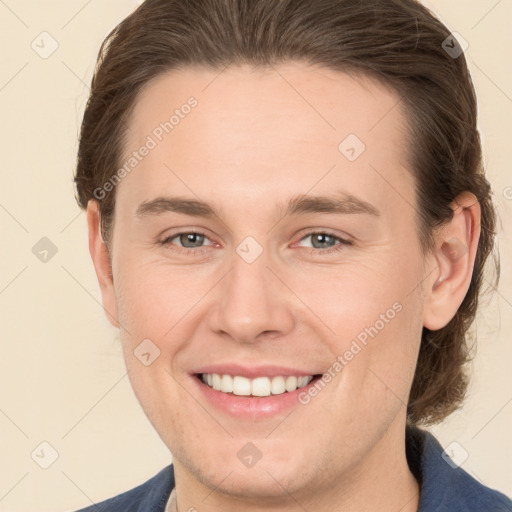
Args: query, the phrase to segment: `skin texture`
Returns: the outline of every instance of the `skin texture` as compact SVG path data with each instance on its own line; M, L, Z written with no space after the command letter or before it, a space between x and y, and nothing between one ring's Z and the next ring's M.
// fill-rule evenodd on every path
M261 71L243 66L216 72L190 68L168 72L149 83L138 100L130 120L126 156L141 146L154 129L193 95L199 103L117 186L111 261L100 235L97 202L89 201L88 218L90 248L108 317L120 330L124 356L133 390L152 424L172 453L175 469L177 502L179 511L291 510L408 512L417 510L419 486L407 467L404 444L407 400L414 372L423 326L439 330L454 316L469 287L480 228L480 207L473 194L462 193L453 204L454 219L439 231L435 252L423 256L416 233L414 181L405 163L405 117L396 94L373 81L299 63L288 63ZM403 307L313 400L266 420L243 420L224 414L209 404L191 384L191 370L210 363L277 364L322 374L351 346L351 342L397 302ZM327 195L342 190L367 201L380 211L380 215L313 213L283 217L283 208L294 195ZM136 208L144 201L172 195L210 202L217 215L210 219L171 212L137 217ZM367 148L355 161L349 161L337 147L350 134L356 134ZM147 367L134 356L134 349L147 337L160 349L160 355ZM262 254L249 265L235 250L250 235L261 245ZM254 467L244 467L236 453L251 441L263 455ZM319 246L310 234L326 231L353 243L342 246L336 237ZM175 234L193 230L206 234L204 242L189 243Z

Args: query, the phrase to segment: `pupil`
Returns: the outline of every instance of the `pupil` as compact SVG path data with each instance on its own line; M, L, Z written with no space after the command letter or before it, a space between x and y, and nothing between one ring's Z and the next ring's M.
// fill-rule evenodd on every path
M200 246L202 241L203 235L202 235L195 233L187 233L189 234L181 235L181 239L180 242L186 247L190 247L186 244L190 242L193 246ZM194 245L194 239L196 239L195 241L196 245Z
M316 241L319 241L320 244L324 244L329 241L325 239L328 239L333 238L330 235L326 234L318 234L312 238L314 242L313 245L314 246L317 248L315 244Z

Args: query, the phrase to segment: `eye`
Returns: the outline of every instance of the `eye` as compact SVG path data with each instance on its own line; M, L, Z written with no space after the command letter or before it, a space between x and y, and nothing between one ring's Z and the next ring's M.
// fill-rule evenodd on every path
M204 248L204 242L209 240L204 233L193 231L186 231L173 234L161 241L160 244L165 246L172 250L185 253L190 252L196 252L199 250ZM172 242L177 240L178 244ZM213 245L213 243L209 243L208 245Z
M341 250L347 245L351 245L353 243L329 232L323 231L315 231L307 234L301 238L301 242L309 238L311 239L311 244L309 247L313 250L309 251L316 254L321 253L321 254L334 252ZM339 243L335 244L337 240Z
M192 253L198 254L204 252L206 247L215 245L205 234L197 231L183 231L171 235L167 237L159 243L170 250L183 254ZM311 238L311 244L304 247L310 249L309 253L316 254L326 254L342 250L346 246L352 245L352 242L344 239L330 232L318 230L320 231L312 231L301 238L299 243Z

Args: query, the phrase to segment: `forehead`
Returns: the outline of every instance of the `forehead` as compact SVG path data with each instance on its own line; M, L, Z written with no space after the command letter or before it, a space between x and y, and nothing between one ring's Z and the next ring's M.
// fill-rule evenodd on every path
M139 95L129 121L123 163L127 162L133 152L144 146L152 147L117 188L118 198L132 204L158 196L165 192L206 197L221 204L236 203L235 197L239 198L239 205L270 203L288 191L289 195L326 192L341 188L381 205L393 197L410 197L412 184L405 166L405 119L399 99L395 93L374 80L301 63L289 63L278 66L256 69L246 65L213 71L201 68L184 68L170 71L149 82Z

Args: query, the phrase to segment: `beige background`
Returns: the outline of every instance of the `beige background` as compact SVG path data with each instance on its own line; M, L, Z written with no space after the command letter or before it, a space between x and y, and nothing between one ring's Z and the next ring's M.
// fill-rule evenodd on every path
M140 484L169 463L172 457L142 412L127 380L116 331L109 324L100 305L100 293L88 252L85 218L74 201L72 179L79 127L99 46L106 34L139 3L134 0L77 0L37 2L25 0L0 0L2 63L0 70L1 158L0 220L2 232L2 263L0 269L1 352L0 363L0 511L23 512L75 510ZM512 437L512 393L511 378L512 292L510 223L512 219L512 134L509 121L512 115L511 29L512 3L508 0L434 0L426 2L452 30L459 32L470 45L466 52L480 101L480 118L488 174L494 188L501 219L499 242L503 268L501 285L481 310L477 323L479 344L470 396L464 409L434 430L445 447L452 444L454 457L469 454L461 466L483 482L512 496ZM48 237L59 251L44 264L31 251L40 238ZM46 470L37 464L51 461L52 449L39 443L46 441L59 456ZM51 37L59 46L47 59L39 56L53 45Z

